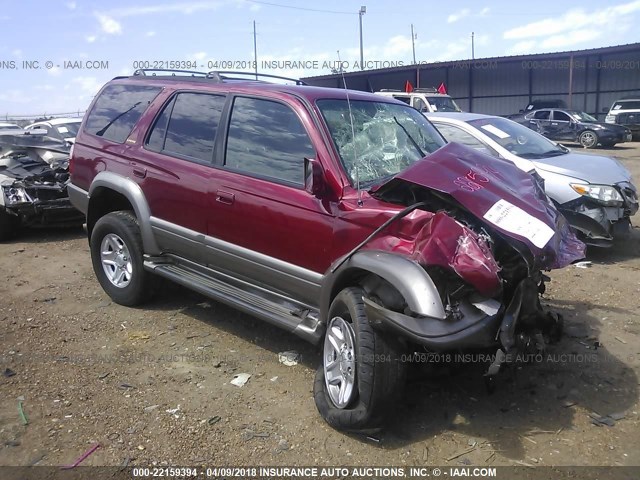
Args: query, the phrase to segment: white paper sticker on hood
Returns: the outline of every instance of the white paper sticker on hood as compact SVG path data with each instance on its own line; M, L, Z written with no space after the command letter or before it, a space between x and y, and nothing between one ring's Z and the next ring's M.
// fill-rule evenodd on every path
M518 207L503 199L496 202L484 215L485 219L500 228L507 231L526 238L538 248L543 248L554 235L554 230L540 220L534 217Z

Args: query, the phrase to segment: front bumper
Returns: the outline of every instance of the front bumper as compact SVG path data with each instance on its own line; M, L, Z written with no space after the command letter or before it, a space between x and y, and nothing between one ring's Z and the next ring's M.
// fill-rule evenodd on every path
M494 302L498 307L494 314L495 307L484 304L481 309L470 303L460 310L464 313L462 318L454 320L442 320L426 317L415 317L387 309L364 297L365 310L370 323L375 327L391 331L431 351L440 352L451 351L485 349L498 347L508 354L516 353L532 343L532 339L543 334L550 334L556 326L555 317L544 312L538 299L539 289L533 279L525 279L516 287L508 306Z
M41 226L74 226L81 225L84 220L83 214L73 207L67 198L61 199L5 206L5 210L10 214L18 217L22 226L36 227Z

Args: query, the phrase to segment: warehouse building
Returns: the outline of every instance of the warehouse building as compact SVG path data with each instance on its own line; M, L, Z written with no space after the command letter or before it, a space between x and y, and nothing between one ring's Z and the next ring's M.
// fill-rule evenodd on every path
M640 97L640 42L620 46L552 53L500 57L418 64L371 70L345 72L344 76L348 87L355 90L376 91L383 89L393 89L404 90L407 80L414 87L434 87L444 83L448 92L465 111L498 115L506 115L516 113L534 99L561 99L574 108L602 118L613 102L624 97ZM312 85L343 88L343 80L340 74L307 77L303 80Z

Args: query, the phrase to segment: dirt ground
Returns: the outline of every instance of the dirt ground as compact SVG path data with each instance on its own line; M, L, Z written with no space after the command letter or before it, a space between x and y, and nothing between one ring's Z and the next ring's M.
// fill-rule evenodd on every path
M82 230L32 231L0 246L0 371L0 445L0 465L61 465L71 463L97 442L101 445L82 465L323 465L640 465L638 398L640 362L640 229L635 227L631 238L610 250L589 252L590 268L569 267L553 273L543 302L565 317L566 331L563 340L541 361L500 377L495 393L489 395L482 380L482 366L472 362L451 370L436 369L431 375L413 376L385 431L372 436L345 435L330 428L317 413L312 396L313 375L320 358L317 348L255 319L176 286L167 286L150 305L133 310L112 303L94 278L86 239ZM640 183L640 143L597 151L618 157ZM302 361L293 367L280 363L278 352L299 351ZM229 383L240 372L252 375L242 388ZM25 426L17 408L20 401L28 422Z

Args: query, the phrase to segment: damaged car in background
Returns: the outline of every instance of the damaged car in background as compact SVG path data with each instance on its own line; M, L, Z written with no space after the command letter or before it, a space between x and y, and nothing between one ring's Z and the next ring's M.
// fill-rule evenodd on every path
M86 214L94 272L103 289L117 303L133 307L149 300L156 274L232 306L323 347L322 358L313 383L316 409L331 426L348 431L379 427L403 391L404 371L417 352L487 351L493 359L485 366L488 379L523 353L539 353L561 330L561 318L544 310L539 299L545 288L545 270L563 267L584 257L584 248L534 178L510 163L445 140L422 114L402 102L365 92L227 79L223 74L192 74L187 80L171 73L147 75L113 79L97 94L74 144L69 192L74 204ZM184 162L186 141L174 131L188 117L191 135L200 135L188 155L199 158L198 163Z
M590 246L611 247L615 238L623 238L631 231L631 218L638 210L638 192L627 169L615 159L600 155L576 153L513 121L495 116L467 113L455 114L441 113L428 113L428 117L448 141L457 142L491 155L511 161L523 170L531 172L543 180L546 192L559 210L578 233L580 239Z
M82 225L83 216L71 205L67 194L69 148L66 143L41 135L34 134L20 129L0 131L0 240L4 240L15 234L21 227Z

